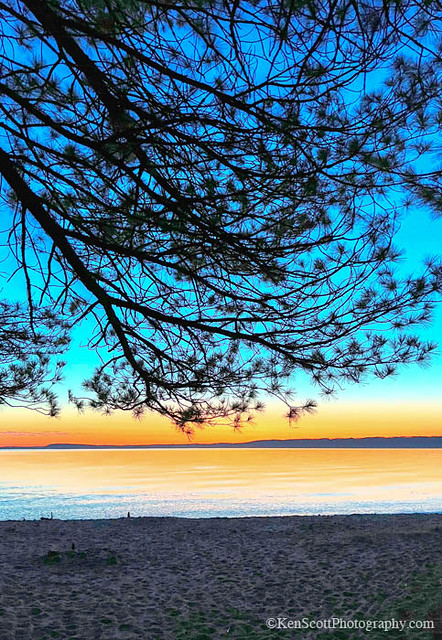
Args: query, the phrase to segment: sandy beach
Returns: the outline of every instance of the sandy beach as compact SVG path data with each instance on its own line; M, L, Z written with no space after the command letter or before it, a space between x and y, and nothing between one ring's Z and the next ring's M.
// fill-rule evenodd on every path
M227 519L127 518L115 520L64 521L60 520L0 522L0 640L50 639L93 640L103 639L186 640L293 638L439 638L442 603L442 515L348 516L282 517ZM403 628L342 628L342 624L360 624L360 620L403 620ZM422 621L435 621L435 630L410 628L409 621ZM340 619L339 627L327 628L327 619Z

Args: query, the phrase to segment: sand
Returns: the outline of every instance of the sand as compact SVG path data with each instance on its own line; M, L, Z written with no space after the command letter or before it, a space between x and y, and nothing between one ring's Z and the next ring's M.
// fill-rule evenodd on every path
M0 640L50 639L95 640L101 639L188 640L291 638L371 638L437 638L442 601L442 515L345 516L287 517L224 519L136 518L87 521L12 521L0 523ZM347 621L374 620L427 620L426 625L436 618L436 630L353 630L286 627L292 621L299 625L334 618ZM276 619L277 628L272 630L265 625L268 618Z

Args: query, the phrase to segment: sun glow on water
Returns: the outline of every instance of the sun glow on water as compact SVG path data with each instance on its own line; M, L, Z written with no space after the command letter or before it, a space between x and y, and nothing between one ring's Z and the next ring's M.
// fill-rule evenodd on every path
M194 517L345 513L381 513L442 511L441 450L355 450L273 449L213 450L190 449L186 450L130 450L18 451L0 452L2 470L0 519L38 518L52 513L59 518L96 518L125 516L128 510L134 516L181 516Z

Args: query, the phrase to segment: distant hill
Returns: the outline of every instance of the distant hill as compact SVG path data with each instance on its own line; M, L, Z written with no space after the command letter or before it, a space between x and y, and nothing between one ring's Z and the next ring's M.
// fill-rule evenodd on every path
M194 444L194 443L170 445L166 444L160 445L101 445L58 443L50 444L43 447L0 447L0 449L126 449L175 449L196 448L200 449L221 448L348 448L417 448L442 448L442 437L432 437L417 436L413 437L381 437L321 439L264 440L239 443Z

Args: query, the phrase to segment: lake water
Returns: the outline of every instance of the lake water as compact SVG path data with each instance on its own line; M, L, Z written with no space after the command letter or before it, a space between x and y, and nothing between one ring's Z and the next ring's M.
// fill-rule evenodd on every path
M442 512L442 449L411 449L328 450L308 449L197 449L151 450L82 450L0 451L0 519L37 519L53 512L54 517L65 519L122 517L130 511L132 516L176 516L197 517L310 514L387 513Z

